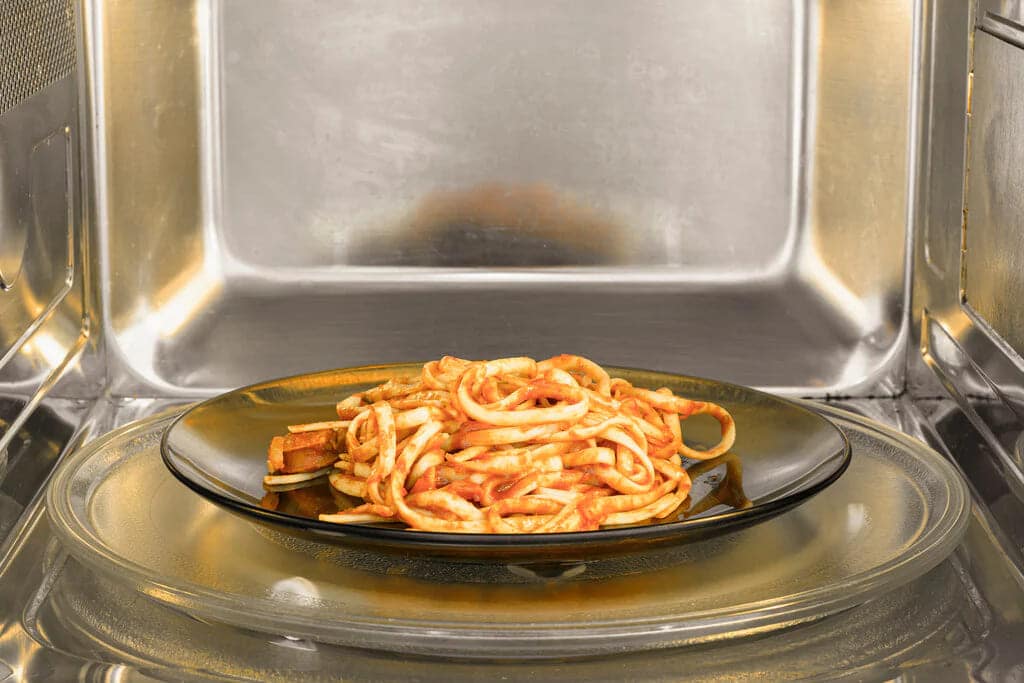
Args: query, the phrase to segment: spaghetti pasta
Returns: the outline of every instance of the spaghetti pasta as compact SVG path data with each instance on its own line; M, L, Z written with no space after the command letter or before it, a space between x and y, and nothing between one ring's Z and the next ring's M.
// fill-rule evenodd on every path
M720 405L675 396L669 389L638 389L622 378L612 378L600 365L580 356L562 355L538 362L525 356L477 362L448 357L425 364L418 376L397 379L343 399L337 405L338 420L288 426L285 435L274 437L268 450L266 485L292 488L328 480L340 499L355 499L349 507L318 517L323 521L342 523L402 522L414 530L474 533L543 533L594 530L606 526L644 523L673 515L686 501L692 484L680 457L707 461L728 452L737 436L732 416ZM682 421L703 413L720 422L720 442L703 451L684 443Z

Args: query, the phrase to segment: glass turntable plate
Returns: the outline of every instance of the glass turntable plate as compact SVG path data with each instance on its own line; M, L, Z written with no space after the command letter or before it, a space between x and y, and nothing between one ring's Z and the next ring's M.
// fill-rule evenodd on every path
M707 538L768 519L808 500L834 483L849 465L850 447L842 432L825 417L793 402L749 388L710 380L634 369L609 368L611 374L644 388L668 387L680 396L714 402L727 407L737 423L737 439L730 453L717 460L686 465L694 484L687 509L658 522L586 532L535 534L477 534L410 531L399 525L336 524L317 520L318 512L334 513L339 509L327 485L282 495L286 509L268 510L261 505L268 443L290 423L337 419L333 405L340 399L388 379L419 374L421 363L351 368L272 380L223 394L192 407L171 424L164 437L161 450L166 464L185 485L223 507L261 522L300 531L318 540L384 551L425 554L471 562L541 561L551 559L593 560L599 556L620 555ZM710 417L692 417L684 423L688 442L717 442L719 425Z
M506 658L568 657L673 646L767 631L831 614L888 591L938 565L958 543L970 515L967 488L951 465L920 443L870 421L827 407L815 406L843 430L854 449L849 469L827 492L765 522L699 542L651 550L625 557L572 562L469 565L409 554L380 554L278 531L226 511L192 492L169 473L161 461L159 439L176 415L154 416L90 443L61 463L48 489L47 507L55 529L72 553L85 564L156 599L202 619L283 635L373 649L447 657Z

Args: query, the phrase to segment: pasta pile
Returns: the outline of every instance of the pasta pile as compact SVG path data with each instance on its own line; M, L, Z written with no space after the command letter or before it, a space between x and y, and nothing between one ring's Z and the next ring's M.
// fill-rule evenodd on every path
M679 509L688 496L691 482L680 457L705 460L727 453L735 439L735 425L728 411L716 404L678 397L666 388L651 391L610 376L600 365L580 356L561 355L540 362L524 357L472 362L450 356L424 365L418 377L395 380L348 397L337 404L338 421L288 426L288 435L273 437L268 452L267 490L284 490L309 485L326 476L334 490L363 502L333 514L319 514L320 520L341 523L403 522L413 530L477 533L541 533L595 530L601 527L636 524L667 517ZM721 425L721 441L709 450L694 450L684 443L680 421L699 414L712 415Z

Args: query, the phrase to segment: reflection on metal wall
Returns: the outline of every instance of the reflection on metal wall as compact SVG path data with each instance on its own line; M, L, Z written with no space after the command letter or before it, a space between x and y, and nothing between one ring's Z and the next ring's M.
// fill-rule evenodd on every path
M987 33L979 33L975 40L975 61L967 202L968 212L963 286L967 304L1020 354L1024 354L1024 258L1024 109L1024 49ZM1024 27L1017 33L1024 43Z
M96 352L94 339L90 338L86 306L88 271L82 214L82 176L80 167L76 32L71 0L15 0L0 4L0 390L4 395L0 402L0 538L2 542L47 475L70 435L70 427L51 410L55 394L95 397L103 384L95 365L81 362L87 351Z
M936 28L926 39L928 84L936 94L921 131L926 154L920 158L922 179L922 221L918 224L913 315L919 347L910 351L912 374L911 392L917 396L949 394L957 401L956 430L948 433L948 417L936 420L936 430L951 442L950 454L973 480L986 515L1002 530L1003 549L1018 563L1023 562L1024 465L1021 434L1024 429L1024 327L1020 303L1024 287L1021 252L1024 242L1021 196L1024 129L1021 83L1024 73L1024 13L1018 1L983 0L970 6L936 1L928 5Z
M474 248L475 243L498 243L519 257L514 265L670 265L705 271L766 269L784 247L790 224L794 144L793 89L801 87L794 52L800 50L800 8L788 0L719 3L479 1L413 5L351 2L312 2L297 6L229 0L219 5L220 128L223 138L223 238L234 257L259 266L395 265L506 265L508 259ZM448 214L427 222L422 215L443 202ZM463 253L452 238L473 244Z

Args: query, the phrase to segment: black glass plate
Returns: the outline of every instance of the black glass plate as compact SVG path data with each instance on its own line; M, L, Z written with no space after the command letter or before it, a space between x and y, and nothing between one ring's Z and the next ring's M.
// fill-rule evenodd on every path
M322 511L334 512L327 489L306 488L302 494L283 495L276 510L261 506L267 447L272 436L284 433L288 424L336 419L333 406L343 397L393 378L417 374L422 364L400 364L343 369L273 380L235 390L195 405L170 424L160 444L164 463L177 478L200 495L251 520L322 541L393 553L413 553L466 561L551 560L586 560L707 538L769 519L809 499L836 481L850 464L850 446L844 434L828 419L793 402L748 388L704 379L635 369L609 368L610 375L625 378L638 387L654 389L665 386L679 396L718 403L727 408L736 420L737 439L731 453L711 461L683 461L694 482L687 504L675 516L653 523L594 531L539 534L461 534L413 531L394 525L364 525L321 522L315 516ZM685 421L684 435L689 445L705 445L718 441L718 423L709 417L697 416Z

